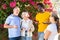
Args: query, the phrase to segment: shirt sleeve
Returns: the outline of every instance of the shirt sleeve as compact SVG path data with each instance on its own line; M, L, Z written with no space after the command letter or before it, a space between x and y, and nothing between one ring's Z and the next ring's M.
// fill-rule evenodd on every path
M48 31L53 32L54 28L54 26L52 25L48 25L47 30L50 30Z
M20 18L20 24L22 20L20 17L19 20Z
M30 22L30 24L32 32L35 30L32 19Z
M11 18L7 17L7 20L6 18L5 24L10 24L11 20Z
M35 18L37 22L38 21L39 21L38 13Z

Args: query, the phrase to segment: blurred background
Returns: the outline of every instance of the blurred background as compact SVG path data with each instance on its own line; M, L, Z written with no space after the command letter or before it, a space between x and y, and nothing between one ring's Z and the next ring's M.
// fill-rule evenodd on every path
M11 14L12 13L12 9L17 6L20 7L21 12L20 11L19 18L20 16L22 11L25 10L27 10L28 11L30 15L30 19L35 20L34 18L37 12L38 12L36 4L40 2L44 3L45 7L45 11L53 12L51 11L53 10L58 13L56 14L58 15L60 19L60 8L59 3L60 5L60 0L0 0L0 40L8 40L8 36L7 38L8 34L7 36L8 32L7 29L6 29L3 27L5 19L6 21L7 16ZM34 23L35 27L35 31L33 32L34 36L33 34L33 40L37 40L38 39L37 34L37 25L35 24Z

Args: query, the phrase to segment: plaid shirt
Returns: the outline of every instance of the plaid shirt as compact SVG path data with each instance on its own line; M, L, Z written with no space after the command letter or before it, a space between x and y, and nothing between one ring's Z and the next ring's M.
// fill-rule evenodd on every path
M27 36L27 37L31 37L32 36L32 33L34 31L34 26L32 20L29 19L29 20L27 20L28 22L27 23L28 23L28 30L23 30L23 31L21 31L21 36ZM22 22L21 22L22 24L21 25L23 25L24 20L22 20ZM29 29L31 29L31 32L30 31L28 31ZM21 29L22 29L22 26L21 26ZM25 22L24 24L26 24L27 25ZM26 26L24 25L24 26Z

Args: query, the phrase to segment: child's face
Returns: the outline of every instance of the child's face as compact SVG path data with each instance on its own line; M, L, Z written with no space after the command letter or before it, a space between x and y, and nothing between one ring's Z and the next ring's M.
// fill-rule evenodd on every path
M50 16L50 22L54 22L54 17Z
M29 15L27 14L23 14L22 17L23 18L25 19L29 17Z
M14 15L18 16L19 12L20 12L18 8L17 8L13 10L14 14Z

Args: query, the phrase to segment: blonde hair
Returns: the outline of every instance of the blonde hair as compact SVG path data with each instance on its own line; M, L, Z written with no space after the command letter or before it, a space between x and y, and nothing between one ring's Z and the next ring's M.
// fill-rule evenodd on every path
M18 7L16 7L12 10L15 11L13 10L18 9L20 13L20 8Z
M24 15L28 17L29 17L29 13L27 12L22 12L22 16L21 14L22 18Z

